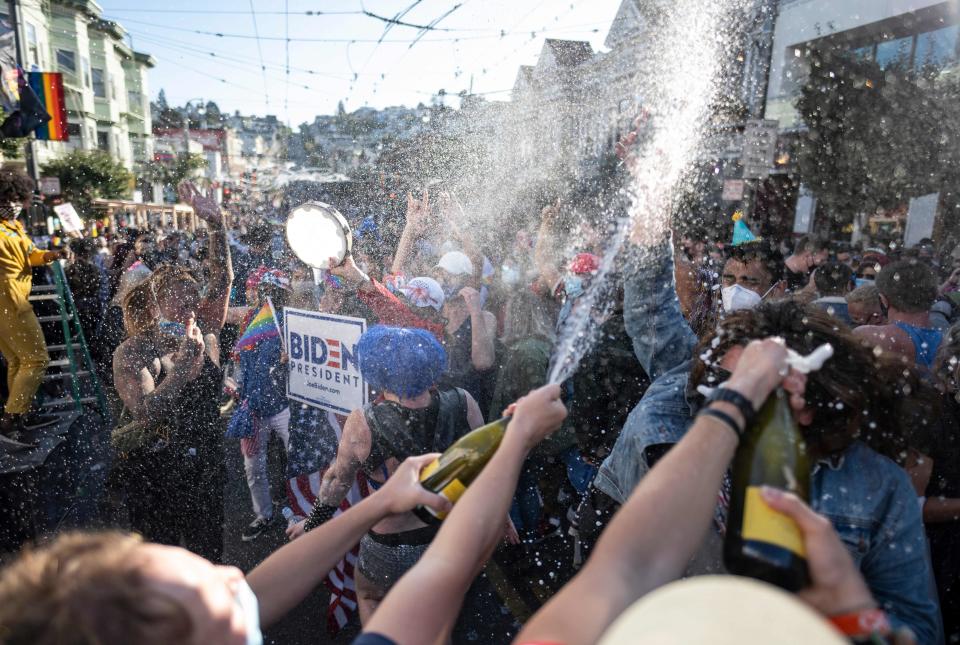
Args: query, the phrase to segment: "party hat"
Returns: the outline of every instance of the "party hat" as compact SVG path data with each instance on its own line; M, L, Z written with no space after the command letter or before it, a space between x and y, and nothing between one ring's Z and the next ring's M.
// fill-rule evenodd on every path
M742 211L736 211L733 215L734 227L732 245L735 246L755 241L758 239L751 231L743 220L743 215Z

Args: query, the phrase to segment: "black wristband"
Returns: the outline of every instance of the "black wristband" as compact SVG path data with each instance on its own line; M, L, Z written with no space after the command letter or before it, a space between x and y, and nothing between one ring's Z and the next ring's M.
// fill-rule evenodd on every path
M318 500L304 526L304 531L309 531L332 519L339 507L330 505L322 504Z
M710 402L722 402L729 403L737 407L744 418L745 428L750 426L754 419L757 412L752 402L739 392L732 389L721 387L714 389L708 400Z
M743 431L732 417L723 411L711 408L705 408L698 413L703 416L710 416L720 421L729 427L734 432L737 437L738 441L742 439Z

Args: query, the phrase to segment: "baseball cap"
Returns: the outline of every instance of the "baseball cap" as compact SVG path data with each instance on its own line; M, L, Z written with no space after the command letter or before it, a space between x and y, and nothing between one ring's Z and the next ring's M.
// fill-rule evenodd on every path
M576 275L581 275L589 273L594 273L599 270L600 264L600 260L598 256L590 253L579 253L574 257L569 266L569 271Z
M441 310L445 300L443 289L437 281L428 277L418 277L408 281L397 289L411 304L417 307L431 307L438 311Z
M271 269L262 265L249 275L245 283L245 288L248 290L258 288L261 284L266 284L278 287L286 290L290 290L290 280L288 275L282 271L275 269Z
M474 270L473 265L469 257L465 254L459 251L451 251L442 256L436 267L444 270L453 275L473 275Z

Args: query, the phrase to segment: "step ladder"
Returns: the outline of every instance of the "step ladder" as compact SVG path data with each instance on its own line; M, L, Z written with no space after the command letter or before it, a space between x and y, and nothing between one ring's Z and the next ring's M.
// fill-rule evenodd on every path
M98 378L81 325L77 309L61 262L53 262L50 267L54 280L53 284L39 284L33 286L29 299L36 309L40 305L37 317L45 333L50 361L43 382L66 381L69 386L69 394L61 398L46 398L42 403L43 409L56 412L71 407L82 413L84 405L96 403L103 418L108 419L107 401ZM49 325L58 323L62 335L62 342L50 343ZM47 313L51 307L44 307L42 303L54 303L56 313Z

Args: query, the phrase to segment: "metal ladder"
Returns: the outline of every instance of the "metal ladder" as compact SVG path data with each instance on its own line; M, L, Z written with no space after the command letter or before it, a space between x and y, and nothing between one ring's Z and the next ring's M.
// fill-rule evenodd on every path
M107 401L102 389L83 333L78 314L62 265L55 261L50 267L54 277L54 285L34 285L29 298L31 302L56 302L57 314L36 316L41 324L60 322L62 326L63 344L48 344L47 349L51 359L48 368L59 368L59 371L47 373L43 381L69 380L71 394L65 398L45 399L41 407L50 411L72 407L81 413L85 404L96 402L103 418L107 418L108 412ZM58 354L66 357L55 358Z

